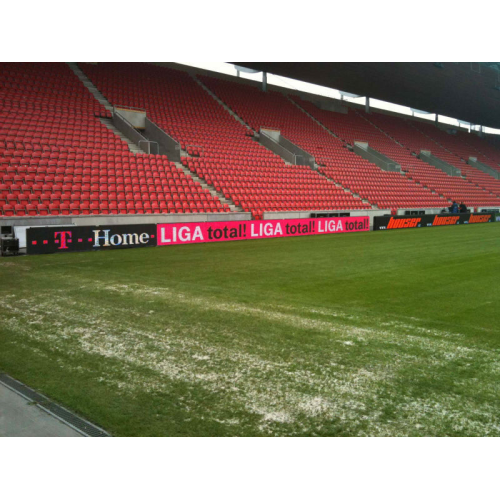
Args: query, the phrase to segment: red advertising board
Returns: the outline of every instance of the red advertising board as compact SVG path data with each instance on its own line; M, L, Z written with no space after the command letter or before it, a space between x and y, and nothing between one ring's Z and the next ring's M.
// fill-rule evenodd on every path
M157 245L170 245L227 241L282 237L329 234L365 231L369 231L369 217L337 217L333 218L299 219L223 222L183 223L167 224L157 224Z

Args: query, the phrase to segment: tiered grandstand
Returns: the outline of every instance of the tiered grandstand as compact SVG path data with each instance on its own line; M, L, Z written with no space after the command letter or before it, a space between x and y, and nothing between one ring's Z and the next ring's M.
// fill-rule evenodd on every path
M492 194L460 177L453 177L430 165L419 160L415 156L411 156L412 160L408 159L400 164L411 178L435 191L449 200L463 201L470 206L478 206L485 205L498 206L500 198ZM450 165L459 167L455 160L459 160L431 139L423 134L409 121L396 117L371 112L367 118L375 125L404 147L409 155L418 155L423 150L427 150Z
M82 70L112 106L140 107L154 123L178 142L181 150L181 163L163 154L145 154L134 149L106 121L112 114L96 98L68 64L61 63L1 63L0 69L0 216L23 216L100 215L201 213L243 211L258 219L268 212L430 208L443 209L456 199L472 207L500 206L500 180L466 162L472 157L499 172L500 150L497 142L461 132L451 135L433 125L390 115L350 108L347 113L328 111L299 96L275 91L265 92L252 85L206 76L196 77L184 71L146 63L123 63L79 64ZM314 157L315 166L292 165L256 141L262 128L278 130L281 135ZM400 166L402 171L386 171L352 151L355 142L364 142ZM458 176L452 176L418 158L423 149L460 171Z

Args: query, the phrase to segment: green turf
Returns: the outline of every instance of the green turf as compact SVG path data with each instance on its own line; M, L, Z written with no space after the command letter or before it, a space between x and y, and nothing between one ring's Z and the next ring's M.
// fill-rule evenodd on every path
M345 435L500 435L500 331L498 311L500 224L290 238L0 259L0 368L117 435Z

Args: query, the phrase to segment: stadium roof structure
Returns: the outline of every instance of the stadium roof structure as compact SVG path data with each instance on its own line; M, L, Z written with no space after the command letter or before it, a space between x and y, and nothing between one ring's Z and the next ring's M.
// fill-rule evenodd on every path
M423 110L480 125L500 129L500 63L435 63L431 62L413 63L362 63L260 62L236 62L237 65L335 89L344 90L360 95Z

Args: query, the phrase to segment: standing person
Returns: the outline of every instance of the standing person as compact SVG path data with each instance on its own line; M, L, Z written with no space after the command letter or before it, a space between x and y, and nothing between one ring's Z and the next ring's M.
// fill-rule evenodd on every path
M453 201L453 203L451 207L451 212L454 213L458 213L459 211L459 207L456 201Z
M468 210L464 202L465 201L462 201L459 208L460 209L460 213L467 213Z

